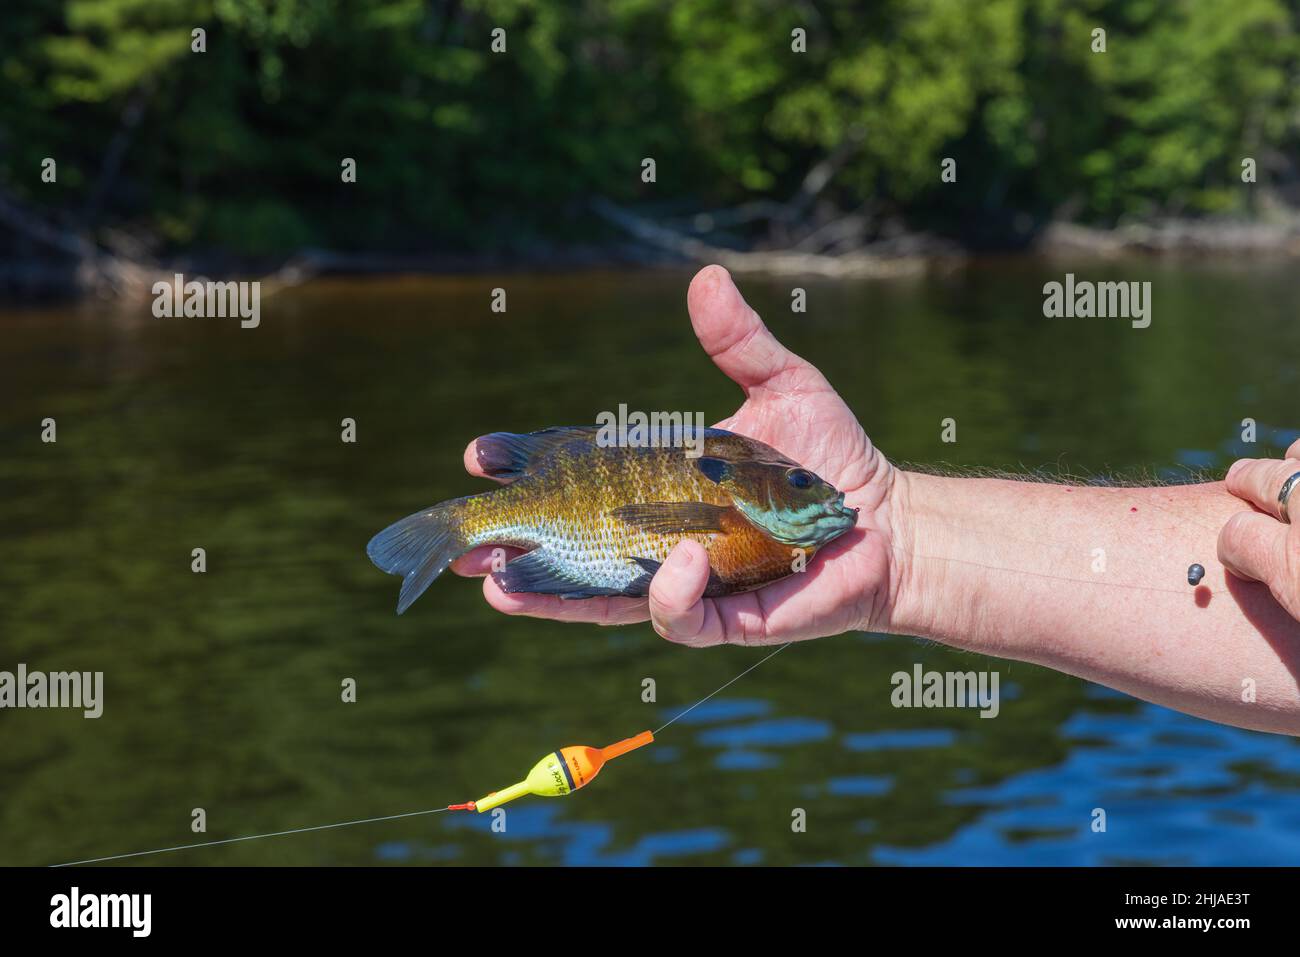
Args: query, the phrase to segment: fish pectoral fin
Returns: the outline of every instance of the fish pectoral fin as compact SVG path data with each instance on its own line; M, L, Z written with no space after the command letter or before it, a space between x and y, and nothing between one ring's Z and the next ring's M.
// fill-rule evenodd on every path
M621 595L623 590L594 586L574 579L563 574L540 549L527 553L508 562L502 571L491 573L494 580L506 593L527 593L555 595L568 599L577 599Z
M693 502L634 503L612 509L612 515L625 523L655 534L668 534L684 532L722 532L726 513L733 511L732 507Z

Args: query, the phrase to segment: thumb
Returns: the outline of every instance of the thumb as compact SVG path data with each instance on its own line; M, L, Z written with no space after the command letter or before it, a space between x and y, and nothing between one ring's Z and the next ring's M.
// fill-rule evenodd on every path
M754 310L746 303L726 269L716 264L701 269L693 279L688 290L688 307L695 333L702 346L722 372L742 387L747 395L752 388L764 386L775 387L777 381L793 372L817 374L810 364L784 347L767 328Z
M707 585L710 571L707 553L701 544L691 539L685 539L678 543L655 574L649 589L649 609L652 623L656 632L668 640L685 644L697 644L705 623L706 611L702 598Z

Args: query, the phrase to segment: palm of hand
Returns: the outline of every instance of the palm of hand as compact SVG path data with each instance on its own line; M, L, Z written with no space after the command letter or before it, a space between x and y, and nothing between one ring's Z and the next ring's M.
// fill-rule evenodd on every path
M623 625L652 618L657 632L673 641L696 646L724 643L767 644L831 635L885 621L887 612L891 547L887 505L893 468L875 449L844 402L815 367L781 347L741 297L725 270L712 265L698 273L687 297L693 324L702 345L722 371L744 388L747 398L735 414L717 426L764 441L844 491L847 505L861 508L858 526L823 548L805 571L751 593L715 599L700 598L708 572L701 545L683 541L655 577L649 599L615 598L567 601L551 596L504 593L489 576L484 582L485 597L492 606L509 614ZM455 565L462 574L482 574L482 560L471 556ZM466 467L477 473L473 443L466 453Z

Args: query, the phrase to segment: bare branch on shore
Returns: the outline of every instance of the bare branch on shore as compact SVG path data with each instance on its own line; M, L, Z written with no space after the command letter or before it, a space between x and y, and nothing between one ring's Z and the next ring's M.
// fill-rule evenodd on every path
M645 244L697 263L716 262L737 273L764 273L784 275L816 275L836 278L911 275L924 270L924 259L919 256L882 257L863 248L838 255L826 255L794 249L763 251L739 251L714 245L655 223L602 198L591 200L591 207L600 216Z
M140 295L151 286L156 272L152 267L107 252L82 233L48 223L0 194L0 223L35 242L64 255L69 261L68 267L78 288L85 291L122 297ZM0 281L21 282L22 276L0 277Z
M1039 241L1039 248L1046 252L1084 252L1101 256L1115 256L1137 252L1156 254L1202 254L1225 253L1288 256L1300 255L1300 219L1275 223L1243 221L1195 220L1169 220L1146 224L1131 224L1112 229L1098 229L1067 223L1057 223L1049 226Z

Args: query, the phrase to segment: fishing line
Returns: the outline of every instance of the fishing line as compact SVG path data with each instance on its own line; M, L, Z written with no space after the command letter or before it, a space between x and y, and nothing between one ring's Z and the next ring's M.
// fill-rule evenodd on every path
M1146 502L1146 506L1154 508L1167 514L1181 522L1193 524L1213 533L1217 537L1221 529L1207 525L1195 519L1172 511L1164 508L1155 502ZM1243 507L1249 507L1243 502Z
M961 564L984 569L1037 578L1074 584L1102 586L1140 591L1186 595L1190 592L1188 587L1176 588L1169 588L1161 586L1132 584L1104 580L1100 578L1086 579L1055 575L1023 569L994 565L971 560L939 556L924 555L904 550L894 545L893 550L899 554L918 559Z
M1149 592L1185 595L1189 592L1187 587L1168 587L1117 582L1100 577L1106 573L1096 573L1096 577L1084 578L1057 575L1020 568L990 564L974 560L921 554L907 551L895 545L891 545L891 549L900 555L924 560L962 564L984 569L1076 584L1097 585ZM1035 545L1047 549L1052 549L1070 556L1078 556L1079 545L1054 542L973 528L937 519L929 519L931 523L978 538L993 538L1016 543ZM1181 522L1197 525L1217 535L1219 530L1203 523L1163 508L1151 501L1145 505L1165 513Z
M115 855L51 865L56 868L94 864L184 850L188 850L345 827L430 815L450 810L475 809L475 802L398 814L266 833ZM1120 583L1095 579L1082 579L993 565L969 560L918 554L892 545L893 551L910 558L963 564L990 570L1076 584L1103 585L1141 591L1185 595L1188 589ZM780 645L761 659L678 713L646 737L651 740L680 719L766 663L795 642L791 641ZM1063 549L1069 546L1029 539L990 533L994 537ZM961 531L973 531L948 523L940 523ZM512 787L522 788L522 783Z
M392 815L266 833L115 855L51 865L55 867L78 866L263 839L429 815L451 810L474 810L476 801L467 803ZM1185 595L1188 589L1114 582L1098 578L1084 579L988 564L971 560L918 554L895 546L890 546L896 553L915 559L962 564L989 570L1075 584L1102 585L1139 591ZM624 753L629 742L645 737L646 743L683 717L740 680L790 646L792 641L780 645L761 659L678 713L654 731L610 747L614 749L624 747L614 753ZM1070 549L1069 545L1008 535L978 531L946 522L938 522L955 530L1057 549ZM539 763L538 767L551 774L554 757L562 756L557 752ZM500 793L529 793L524 781ZM604 759L599 759L590 773L594 777ZM1182 520L1200 524L1183 516L1177 516ZM578 750L566 747L565 751Z
M88 858L83 861L72 861L57 864L51 867L72 867L112 861L122 861L127 858L169 853L175 850L192 850L200 848L209 848L222 844L237 844L246 841L264 840L268 837L283 837L311 831L328 831L343 827L354 827L358 824L373 824L405 818L415 818L450 810L476 810L476 802L471 801L466 804L437 807L419 811L407 811L403 814L389 814L384 817L349 820L333 824L318 824L312 827L298 827L285 831L275 831L240 837L227 837L223 840L206 841L196 844L183 844L150 850L140 850L127 854L112 854L112 856ZM1078 585L1107 585L1111 588L1122 588L1144 592L1153 592L1175 594L1187 594L1187 588L1166 588L1160 585L1139 585L1101 579L1084 579L1027 570L1023 568L1013 568L966 559L942 557L938 555L921 555L894 545L891 549L901 555L930 562L950 562L993 571L1009 572L1013 575L1023 575L1051 581L1058 581ZM730 688L744 677L770 661L795 642L787 641L741 672L667 720L652 732L644 732L635 739L630 739L602 750L607 753L620 754L650 740L712 698ZM1070 550L1072 546L1029 538L981 531L941 521L939 523L960 532L969 532L984 537L1002 538L1002 540L1061 550ZM1149 501L1147 505L1188 523L1194 524L1214 532L1218 531L1185 515L1177 515ZM558 752L538 763L539 768L551 761L545 768L548 775L552 770L552 758L561 756ZM529 793L518 789L525 787L523 781L506 789L506 793L514 789L520 793ZM601 766L602 758L589 773L594 776ZM581 749L590 752L598 749ZM635 740L641 744L632 744ZM576 783L575 788L582 785Z
M56 868L75 866L111 861L175 851L205 847L322 830L339 828L362 824L372 823L437 813L449 810L448 806L432 809L338 823L314 826L199 843L169 847L58 864L49 866Z
M792 644L792 641L781 645L762 659L721 686L675 716L652 733L656 735L679 719L757 668Z
M434 814L450 810L474 809L474 802L464 804L344 822L306 827L267 833L142 851L63 863L49 866L56 868L93 864L170 852L311 832ZM760 660L679 713L650 734L657 735L669 726L708 700L735 683L788 647L794 642L786 642Z

